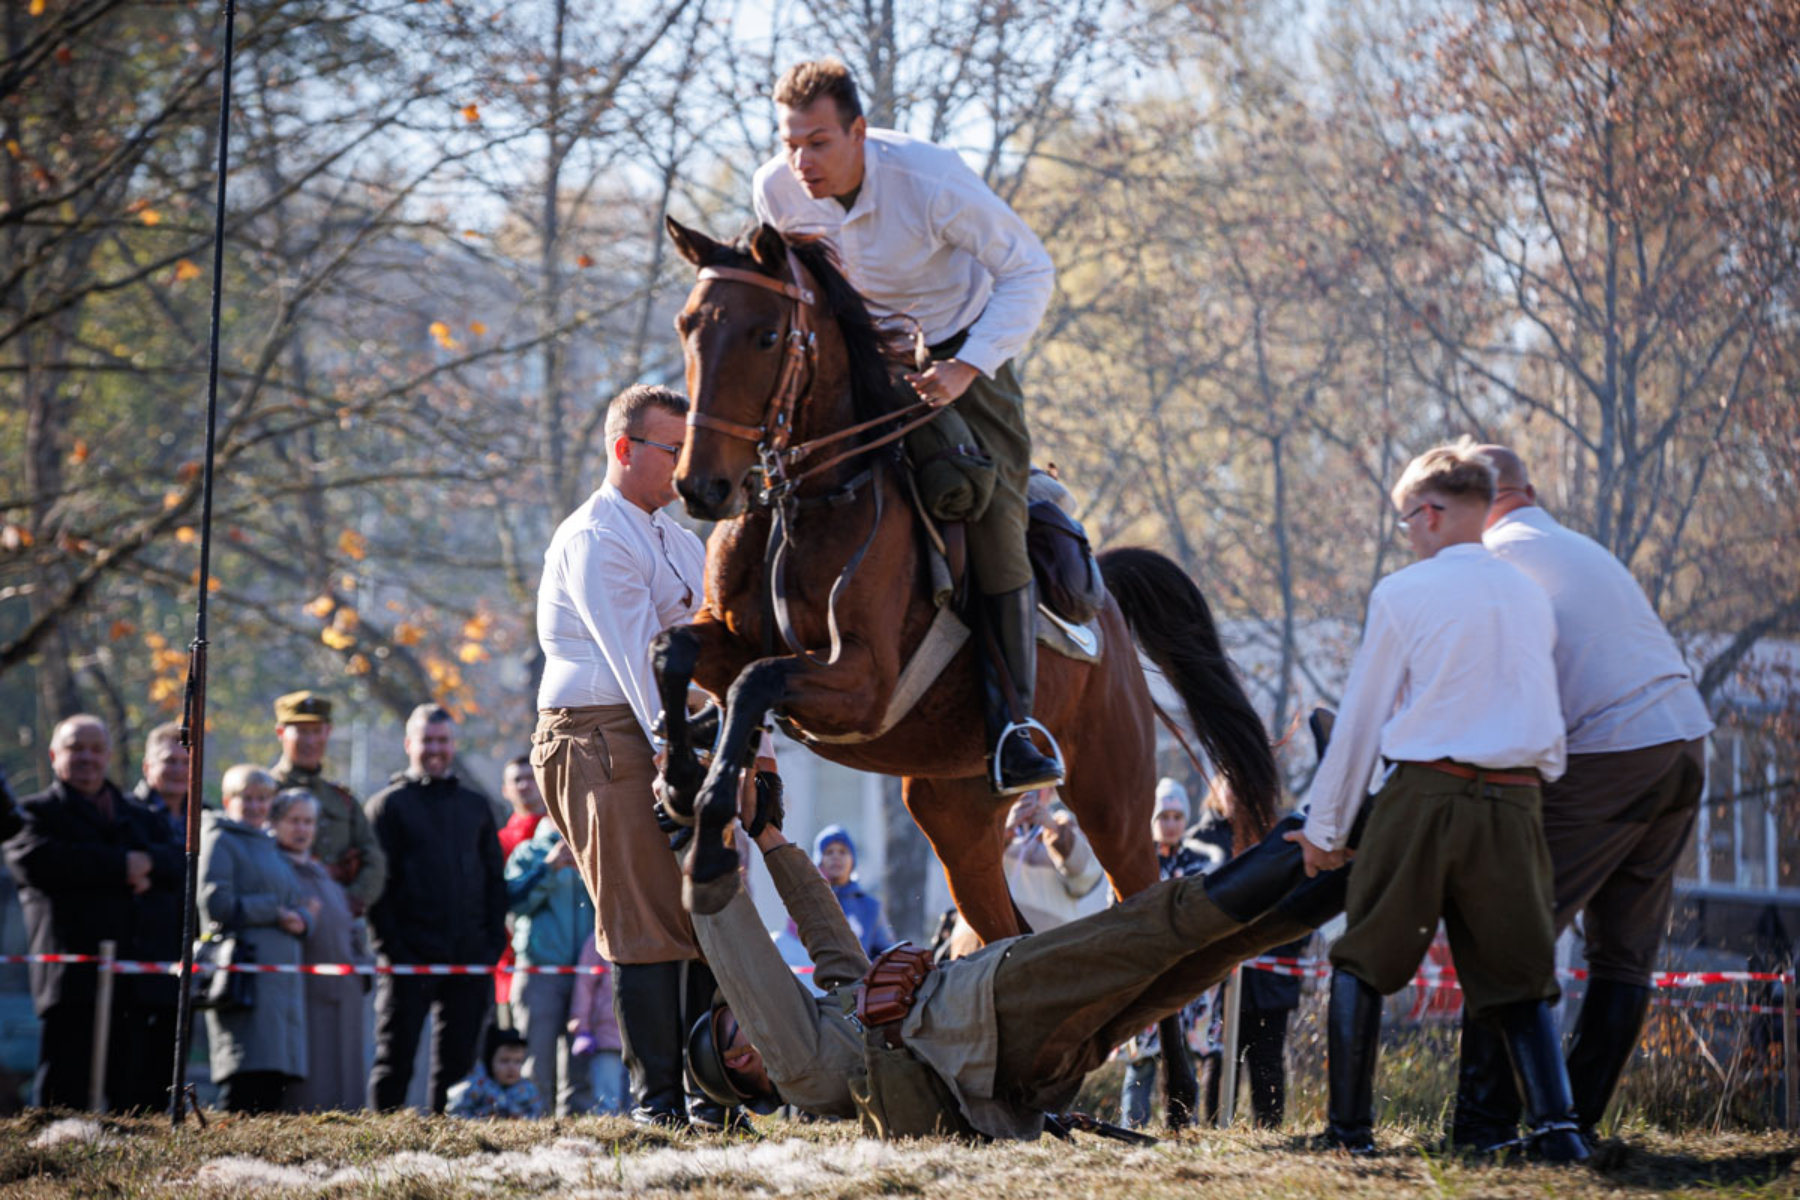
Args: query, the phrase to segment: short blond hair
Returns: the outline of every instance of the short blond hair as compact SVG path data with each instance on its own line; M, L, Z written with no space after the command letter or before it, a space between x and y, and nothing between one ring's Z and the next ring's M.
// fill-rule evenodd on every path
M1407 498L1432 492L1454 499L1480 502L1484 506L1492 504L1496 489L1494 468L1479 452L1480 446L1466 435L1455 442L1439 445L1414 458L1405 469L1390 495L1396 507L1403 506Z
M221 780L221 796L226 799L242 795L244 791L253 785L260 785L272 790L276 787L276 781L270 772L254 764L243 763L234 765L226 770Z
M835 102L840 118L840 123L846 130L863 112L856 84L848 66L834 56L820 59L800 62L789 67L778 80L773 93L774 103L791 110L801 110L809 107L818 100L828 96Z

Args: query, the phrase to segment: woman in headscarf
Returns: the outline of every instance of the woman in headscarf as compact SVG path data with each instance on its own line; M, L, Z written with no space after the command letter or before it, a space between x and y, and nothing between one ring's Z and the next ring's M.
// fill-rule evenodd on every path
M364 997L368 989L367 976L305 975L303 979L308 1054L305 1078L288 1088L283 1107L295 1111L357 1110L363 1107L366 1090ZM305 964L371 962L352 915L345 890L311 854L316 833L319 807L316 796L302 788L279 792L271 806L271 826L276 845L289 862L314 914L301 948Z

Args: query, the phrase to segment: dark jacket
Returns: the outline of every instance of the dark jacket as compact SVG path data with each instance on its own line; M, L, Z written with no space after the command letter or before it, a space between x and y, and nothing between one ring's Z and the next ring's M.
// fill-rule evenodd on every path
M386 857L388 872L385 888L368 913L374 948L391 963L491 964L497 961L506 943L506 892L493 812L484 796L461 786L454 777L422 779L403 772L394 776L394 783L368 800L366 812Z
M114 939L120 959L169 961L179 956L181 896L184 856L165 819L130 801L111 784L113 819L107 822L93 801L74 792L59 781L48 790L26 798L19 805L25 828L5 845L6 858L17 884L27 929L30 954L96 954L101 940ZM92 1004L97 973L92 965L32 963L29 970L34 1006L40 1016L60 1003ZM124 1003L173 1006L176 1000L176 980L156 975L123 975L117 980L115 996ZM126 857L134 849L152 858L151 890L135 897L126 881Z
M128 795L131 800L159 816L169 824L175 841L185 849L185 813L177 814L147 780L141 779Z
M1241 975L1243 986L1241 1008L1269 1011L1292 1011L1298 1007L1301 995L1301 981L1299 977L1246 966ZM1281 958L1304 958L1311 934L1264 952L1269 956Z
M4 769L0 767L0 842L4 842L18 833L23 828L23 821L18 809L18 803L8 784Z

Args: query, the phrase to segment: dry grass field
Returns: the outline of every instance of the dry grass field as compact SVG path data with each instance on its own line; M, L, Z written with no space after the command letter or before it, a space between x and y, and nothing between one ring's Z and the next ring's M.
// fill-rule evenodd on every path
M0 1194L12 1200L110 1196L221 1200L250 1193L336 1198L370 1195L415 1200L473 1197L677 1195L698 1200L743 1196L848 1197L929 1195L947 1200L1070 1200L1077 1197L1344 1197L1391 1200L1401 1197L1555 1197L1564 1200L1628 1197L1800 1197L1800 1145L1788 1136L1763 1133L1673 1135L1638 1127L1603 1148L1598 1167L1576 1169L1457 1162L1431 1149L1432 1136L1402 1128L1384 1131L1384 1153L1370 1161L1313 1151L1300 1133L1194 1132L1145 1149L1078 1135L1075 1143L975 1146L931 1141L887 1146L857 1138L853 1126L758 1119L755 1135L671 1135L640 1131L618 1118L499 1123L427 1119L412 1114L222 1119L172 1132L165 1119L99 1120L35 1113L0 1121Z

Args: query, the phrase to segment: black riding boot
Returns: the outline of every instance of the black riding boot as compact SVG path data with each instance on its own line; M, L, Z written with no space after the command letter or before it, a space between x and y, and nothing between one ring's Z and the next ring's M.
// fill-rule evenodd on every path
M1204 877L1204 889L1209 900L1232 919L1247 924L1276 906L1306 881L1302 851L1297 843L1286 841L1285 834L1302 829L1305 821L1297 814L1280 820L1263 839Z
M1590 1154L1579 1132L1558 1033L1548 1001L1527 1001L1504 1006L1496 1016L1524 1106L1528 1145L1543 1160L1555 1163L1578 1163L1586 1161Z
M632 1119L641 1124L683 1126L688 1122L684 1103L682 961L643 964L615 964L613 968L615 1014L620 1031L622 1056L629 1074Z
M1567 1056L1567 1067L1577 1120L1583 1137L1592 1143L1597 1126L1605 1114L1619 1080L1636 1047L1652 994L1649 987L1603 979L1591 979Z
M990 660L984 673L988 733L997 765L998 794L1011 795L1043 787L1058 787L1065 779L1060 756L1048 757L1036 747L1027 729L1012 727L1012 716L996 666ZM1031 719L1036 675L1035 589L1029 585L1006 593L983 598L991 628L1018 700L1021 721Z
M1488 1154L1517 1142L1520 1116L1520 1104L1504 1040L1495 1023L1473 1019L1466 1007L1463 1016L1458 1086L1450 1138L1452 1149L1480 1154Z
M1333 970L1328 1010L1328 1124L1325 1143L1358 1156L1376 1152L1372 1133L1374 1117L1373 1088L1379 1050L1383 997L1375 989L1346 970Z

